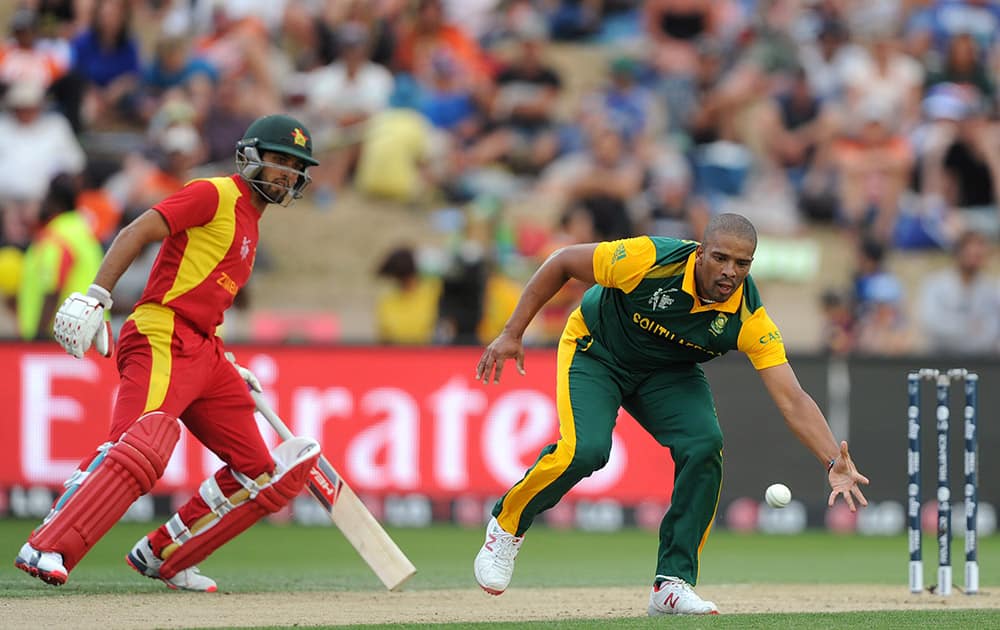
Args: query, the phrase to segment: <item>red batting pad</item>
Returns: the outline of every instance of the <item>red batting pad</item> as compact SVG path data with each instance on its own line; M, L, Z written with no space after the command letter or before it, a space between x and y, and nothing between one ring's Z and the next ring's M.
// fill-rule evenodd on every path
M320 456L319 444L309 438L292 438L275 448L274 458L284 470L258 492L255 497L239 503L231 510L196 533L174 551L159 569L160 578L169 579L179 572L200 562L221 546L247 529L266 515L280 510L297 496L310 478L310 472Z
M66 570L72 570L91 548L119 519L137 498L149 491L163 473L180 433L179 424L175 418L162 412L151 412L139 418L108 451L106 455L80 486L67 491L72 493L56 510L29 538L28 542L36 549L61 553Z

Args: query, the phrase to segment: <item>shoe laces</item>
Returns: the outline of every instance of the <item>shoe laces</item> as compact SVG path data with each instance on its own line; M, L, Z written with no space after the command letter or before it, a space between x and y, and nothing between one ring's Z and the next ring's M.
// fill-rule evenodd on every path
M693 595L695 594L692 586L684 580L679 578L669 578L665 579L663 584L668 584L675 585L679 587L684 591L692 594ZM661 589L662 591L662 584Z
M496 537L494 544L494 554L495 562L507 566L511 566L519 550L523 537L517 537L505 532Z

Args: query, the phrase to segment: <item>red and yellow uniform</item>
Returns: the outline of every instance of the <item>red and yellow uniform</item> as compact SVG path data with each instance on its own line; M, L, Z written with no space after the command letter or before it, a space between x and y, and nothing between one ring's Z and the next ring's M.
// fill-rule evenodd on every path
M120 334L117 357L121 380L109 440L117 440L141 415L160 410L181 420L196 438L228 464L215 475L221 489L229 495L240 487L230 471L254 478L273 471L275 464L255 425L253 400L233 365L224 356L222 341L214 334L226 310L252 273L258 237L259 212L250 204L250 189L238 175L194 181L152 208L164 217L171 234L164 240L144 292ZM209 511L201 497L197 495L177 513L188 524ZM163 526L150 538L157 552L171 540Z

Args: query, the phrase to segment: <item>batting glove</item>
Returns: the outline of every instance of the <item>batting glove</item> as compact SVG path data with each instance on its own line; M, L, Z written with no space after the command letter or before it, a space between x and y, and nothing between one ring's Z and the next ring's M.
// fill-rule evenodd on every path
M262 387L258 379L250 370L236 363L235 358L233 353L227 352L224 356L233 364L240 376L252 390L262 394Z
M75 292L70 295L56 313L54 327L54 338L68 353L77 358L82 358L92 344L102 356L109 357L112 352L112 338L110 324L104 317L104 312L112 306L112 300L109 291L93 283L85 295Z

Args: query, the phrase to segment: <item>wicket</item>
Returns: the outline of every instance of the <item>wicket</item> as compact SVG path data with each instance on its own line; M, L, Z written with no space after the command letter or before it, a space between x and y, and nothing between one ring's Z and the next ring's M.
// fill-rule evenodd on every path
M951 544L952 540L951 521L952 516L949 465L950 393L951 381L961 381L964 386L964 467L965 531L965 593L970 595L979 592L979 571L977 553L977 424L978 374L957 368L948 370L924 369L910 372L907 379L909 400L908 411L908 508L909 585L911 594L923 592L923 571L920 511L921 507L920 450L921 408L920 404L922 380L934 381L936 389L937 504L938 578L937 592L941 595L950 595L952 590Z

